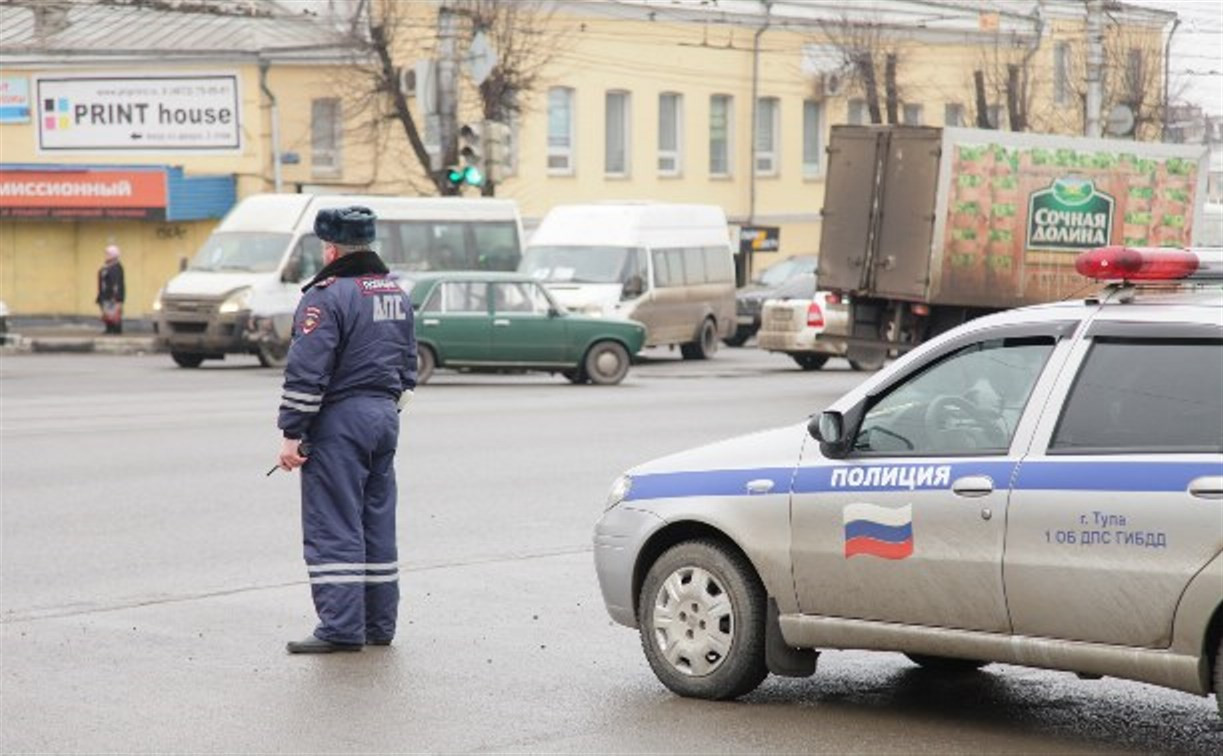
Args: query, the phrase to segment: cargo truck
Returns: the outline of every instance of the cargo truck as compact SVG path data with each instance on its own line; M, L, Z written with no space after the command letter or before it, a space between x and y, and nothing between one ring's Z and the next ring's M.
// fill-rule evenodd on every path
M1076 274L1073 263L1078 252L1101 246L1189 246L1197 241L1207 175L1206 147L956 128L845 125L832 127L821 233L818 272L819 288L841 294L851 303L847 339L849 357L866 362L904 350L972 318L1001 309L1062 299L1091 291L1096 284Z

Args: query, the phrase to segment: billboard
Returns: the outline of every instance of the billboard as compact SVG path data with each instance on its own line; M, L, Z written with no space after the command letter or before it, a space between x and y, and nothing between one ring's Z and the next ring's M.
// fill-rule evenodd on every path
M29 80L24 76L7 76L0 76L0 123L29 123L30 117Z
M34 98L37 111L38 150L43 153L96 152L181 152L234 153L241 151L240 87L237 73L223 74L100 76L68 74L36 77Z
M167 176L164 170L133 171L129 170L74 170L70 171L0 170L0 217L40 219L44 218L65 219L116 218L165 220L167 205Z

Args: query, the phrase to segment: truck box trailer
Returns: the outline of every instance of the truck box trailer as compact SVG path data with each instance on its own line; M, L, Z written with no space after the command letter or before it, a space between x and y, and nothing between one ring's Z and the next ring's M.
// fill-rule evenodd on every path
M819 287L850 297L849 353L868 360L883 350L903 350L975 316L1002 309L1066 298L1089 291L1097 284L1076 274L1073 262L1079 251L1109 245L1150 246L1189 246L1195 242L1205 194L1208 160L1206 147L956 128L845 125L832 127L818 267Z

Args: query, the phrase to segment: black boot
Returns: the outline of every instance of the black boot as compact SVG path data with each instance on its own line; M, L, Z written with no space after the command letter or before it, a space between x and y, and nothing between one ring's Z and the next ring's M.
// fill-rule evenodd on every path
M289 654L324 654L338 652L359 652L364 647L360 644L354 644L336 643L312 636L299 641L291 641L285 646Z

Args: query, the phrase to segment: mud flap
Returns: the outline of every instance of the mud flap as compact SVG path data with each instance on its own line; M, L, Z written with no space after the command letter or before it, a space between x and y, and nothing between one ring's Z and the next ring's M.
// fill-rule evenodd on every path
M801 649L790 647L783 638L779 622L779 611L775 598L769 597L767 608L765 654L767 667L771 673L781 676L792 677L809 677L815 673L819 653L812 649Z

